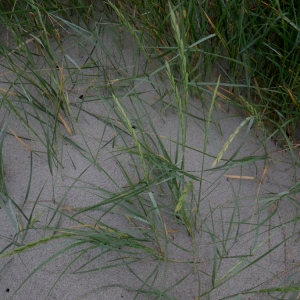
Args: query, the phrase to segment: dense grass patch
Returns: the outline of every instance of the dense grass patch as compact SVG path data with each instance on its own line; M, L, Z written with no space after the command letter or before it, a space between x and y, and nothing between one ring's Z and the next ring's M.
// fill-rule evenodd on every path
M60 247L36 267L28 273L14 294L46 265L66 253L69 260L47 292L46 298L61 278L85 255L90 255L71 273L76 274L96 272L100 282L95 289L100 293L103 288L111 288L113 284L102 285L103 274L109 269L126 270L135 278L131 286L124 282L114 284L133 293L131 298L150 299L175 299L193 289L190 299L215 299L223 297L238 299L254 294L270 295L282 299L295 299L299 292L298 260L281 272L282 261L278 258L278 270L268 270L263 263L265 258L283 252L286 258L293 255L298 246L297 235L299 230L298 203L299 184L297 170L298 158L295 151L299 137L299 69L300 14L297 1L195 1L99 1L93 0L61 1L12 0L0 2L0 27L2 31L0 49L0 114L0 203L14 231L14 235L2 237L1 260L13 255L25 255L32 249L57 242ZM12 138L26 153L29 163L26 191L16 200L6 188L5 170L7 166L3 154L7 138ZM291 159L279 166L285 171L292 170L288 185L284 185L268 173L282 159L267 153L267 141L273 138L289 151ZM228 135L222 124L230 115L218 119L218 109L226 111L225 105L238 107L246 115ZM254 285L231 290L239 276L257 268L264 276ZM33 198L35 168L41 161L46 163L49 173ZM53 197L51 204L44 204L42 195L49 186ZM173 120L170 137L160 131L168 124L168 118ZM141 276L140 266L150 264L148 277ZM230 195L220 195L219 188L226 184ZM81 196L74 207L70 205L79 191ZM250 188L243 195L243 187L249 183ZM174 272L179 264L184 272ZM190 129L199 135L191 138ZM61 194L57 192L62 186L66 189ZM294 214L281 214L286 209ZM229 155L229 147L236 147ZM243 174L251 171L251 177Z
M299 110L299 72L300 50L299 46L300 26L300 16L299 5L297 1L233 1L210 1L171 1L185 51L190 81L189 85L198 91L206 88L201 84L216 71L222 74L221 82L223 87L222 93L231 100L235 101L251 114L249 106L239 98L242 97L257 109L262 119L267 126L282 131L281 138L289 138L294 142L300 119ZM149 52L149 56L156 60L172 60L175 69L179 69L181 65L178 61L176 48L177 43L172 28L169 7L165 1L110 1L116 5L115 9L122 18L122 22L129 26L133 27L141 43L145 45ZM198 42L212 34L215 36L204 42ZM178 83L183 80L179 76Z

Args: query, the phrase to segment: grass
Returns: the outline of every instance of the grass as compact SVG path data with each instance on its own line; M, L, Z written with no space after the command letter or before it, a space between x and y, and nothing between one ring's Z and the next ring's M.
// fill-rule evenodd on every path
M189 85L201 91L207 89L203 84L207 78L218 66L223 78L222 84L224 97L229 97L234 100L250 114L249 108L243 101L239 101L241 95L258 110L264 122L271 128L282 127L293 142L299 120L299 95L298 91L299 83L299 68L293 67L299 63L299 10L296 2L273 1L266 3L259 1L243 1L239 4L235 1L204 1L200 4L196 1L184 1L179 4L174 4L176 16L168 19L169 9L164 1L156 1L155 5L151 5L146 1L139 5L134 1L119 1L118 14L122 13L127 23L141 33L140 38L147 45L151 45L153 50L152 55L158 59L177 60L176 67L185 66L178 62L179 57L176 45L179 33L185 49L184 56L187 62L189 78ZM178 28L174 36L172 24L175 17ZM211 36L207 43L197 43L202 38ZM179 77L179 83L184 79Z
M281 269L283 256L290 257L297 248L298 217L297 130L299 123L299 67L299 11L295 2L272 1L268 4L264 2L208 1L156 2L140 1L43 1L28 0L0 3L1 48L1 97L0 112L4 116L0 124L0 203L14 232L11 237L1 235L1 259L14 255L25 261L34 249L47 249L50 254L27 273L22 283L13 290L13 297L46 266L63 256L66 262L43 296L47 298L67 273L83 276L87 273L96 274L97 284L94 292L98 297L108 289L118 287L129 292L132 299L242 299L252 294L279 299L295 299L299 293L298 260ZM27 185L24 195L17 197L5 185L10 179L6 175L5 142L11 138L30 158ZM232 133L225 130L228 115L218 118L219 110L224 110L228 102L246 118L239 121ZM268 153L268 142L275 139L288 152L292 160L280 165L279 158ZM273 179L274 166L290 169L292 175L288 187ZM238 279L258 269L261 279L238 290L235 284ZM49 171L37 193L35 166L46 162ZM118 283L108 282L106 278L110 270L130 275L131 282L124 275ZM220 199L220 190L224 185L224 175L232 192L226 200ZM277 257L278 270L269 270L265 260ZM162 128L170 124L169 119L173 120L169 137ZM191 140L190 130L197 133L198 140ZM248 146L251 139L259 142L253 148ZM249 171L256 176L245 176ZM196 163L191 157L200 157ZM46 196L51 202L43 202ZM0 272L5 273L5 265Z

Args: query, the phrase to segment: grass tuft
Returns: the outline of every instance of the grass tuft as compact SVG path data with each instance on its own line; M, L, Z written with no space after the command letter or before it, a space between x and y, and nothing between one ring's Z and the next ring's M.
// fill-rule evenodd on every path
M296 253L299 227L299 203L298 156L300 115L299 106L299 63L300 9L297 1L272 0L267 3L259 0L248 1L222 0L156 1L112 1L84 0L64 1L9 0L0 2L0 27L2 32L0 47L0 210L11 224L12 233L1 232L0 260L14 255L21 258L26 265L27 253L43 247L43 255L48 251L52 253L26 274L13 296L17 294L34 275L60 257L66 258L66 262L46 291L45 300L64 275L97 272L98 284L93 290L99 298L107 289L117 287L126 290L135 299L214 299L222 295L222 299L240 299L251 294L280 299L297 299L299 292L298 260L289 265L288 259ZM11 179L5 173L7 168L6 159L19 154L5 142L9 139L24 151L24 161L28 161L27 184L26 189L16 196ZM266 143L272 139L289 152L290 161L268 151ZM229 115L234 107L242 117L226 139ZM118 283L104 283L108 270L117 270L123 281ZM291 175L291 180L284 183L276 178L276 167ZM246 275L258 270L261 277L255 286L249 284ZM275 265L275 271L265 266L268 259ZM246 280L239 287L235 284L237 279ZM132 275L130 284L123 273ZM38 170L46 171L43 176L37 175ZM255 134L251 128L257 124ZM229 147L234 149L229 156Z

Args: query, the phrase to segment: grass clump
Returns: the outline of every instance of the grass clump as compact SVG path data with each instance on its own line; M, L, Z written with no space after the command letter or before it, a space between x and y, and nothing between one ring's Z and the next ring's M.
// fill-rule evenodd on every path
M288 258L287 249L297 247L299 183L297 179L297 158L293 150L299 118L298 101L299 70L293 67L298 61L299 14L296 2L271 1L267 4L260 1L150 1L27 1L7 1L0 4L0 24L5 32L1 46L1 93L0 112L5 116L0 123L0 181L1 203L14 231L10 238L5 237L0 254L1 259L14 255L22 256L43 247L52 253L30 271L15 290L13 296L37 273L60 256L67 261L43 296L47 298L65 274L98 274L95 290L97 297L107 289L118 287L129 292L132 299L240 299L253 293L293 300L299 292L298 273L293 267L281 272L283 263L278 259L278 270L268 270L265 260L280 251ZM9 132L30 159L29 177L25 194L14 199L14 191L6 191L2 151ZM268 171L277 161L267 153L267 140L279 136L280 132L289 148L292 160L287 166L294 171L289 187L282 185L274 193L272 185L264 187L266 176L273 183ZM246 110L249 116L236 124L227 137L215 114L225 106L224 99ZM263 275L254 286L236 287L235 280L256 269ZM34 189L35 165L44 166L41 161L50 169L37 193ZM251 128L255 121L262 130L264 138L256 148L250 148L249 138L256 142ZM105 273L115 269L122 275L120 283L107 282ZM293 209L294 215L283 218L281 212L285 205ZM169 136L162 130L173 116ZM220 195L219 188L226 185L231 194ZM128 282L122 272L131 274L132 282ZM251 188L244 194L245 180ZM222 143L218 143L217 135L222 136ZM250 170L255 176L243 175ZM230 147L236 148L229 154Z
M293 143L298 140L297 131L299 124L299 35L300 31L299 22L300 17L297 0L288 2L275 0L267 3L259 0L255 1L201 1L181 1L180 3L170 2L174 8L174 17L170 18L171 11L165 1L157 1L153 4L148 1L135 1L117 1L119 14L123 13L127 25L137 29L135 34L139 34L140 43L148 46L148 54L154 61L165 60L178 60L176 49L177 41L179 32L184 48L187 70L190 79L189 84L198 92L208 89L202 83L214 73L222 74L222 93L227 97L236 102L250 114L249 107L244 101L239 101L241 95L258 111L265 124L273 129L282 128ZM177 25L177 33L173 34L172 24L175 20ZM177 71L183 64L178 62L174 65ZM198 43L201 39L211 36L204 42ZM178 77L179 83L182 78Z

